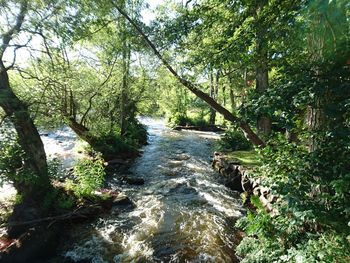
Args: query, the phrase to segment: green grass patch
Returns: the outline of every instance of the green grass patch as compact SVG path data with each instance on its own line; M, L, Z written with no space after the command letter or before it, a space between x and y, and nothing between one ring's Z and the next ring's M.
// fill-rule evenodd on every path
M226 152L225 155L226 155L228 160L238 160L244 166L248 168L257 166L261 164L260 161L260 157L258 153L256 151L252 150L250 151L240 151Z

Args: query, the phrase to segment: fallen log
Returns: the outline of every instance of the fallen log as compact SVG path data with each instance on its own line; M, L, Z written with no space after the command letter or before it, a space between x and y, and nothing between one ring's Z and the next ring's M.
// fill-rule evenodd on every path
M172 129L177 130L192 130L203 131L220 132L227 130L223 127L218 126L214 125L201 126L197 126L191 125L193 126L176 126Z

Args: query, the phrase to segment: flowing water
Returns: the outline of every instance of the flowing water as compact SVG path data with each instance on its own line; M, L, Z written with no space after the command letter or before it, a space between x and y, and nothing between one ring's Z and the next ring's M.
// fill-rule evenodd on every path
M234 252L238 241L236 232L233 226L237 218L241 216L242 208L237 194L217 182L217 178L210 165L213 140L219 136L214 133L179 131L173 131L166 128L162 122L149 119L142 120L148 126L149 138L149 145L145 146L143 155L137 159L131 170L134 175L145 180L145 184L141 186L120 185L117 179L108 182L110 188L117 190L122 190L136 203L134 208L111 214L91 224L76 228L72 238L60 253L66 258L74 262L82 261L87 262L238 262Z

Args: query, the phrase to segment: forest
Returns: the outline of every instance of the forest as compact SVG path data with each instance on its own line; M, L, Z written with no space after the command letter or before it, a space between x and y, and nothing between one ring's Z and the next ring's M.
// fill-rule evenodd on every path
M0 262L338 262L350 262L350 2L346 0L162 0L0 0L0 198ZM240 176L239 189L221 182L222 172L214 171L207 159L214 155L213 167L218 159L223 158L225 170ZM53 135L66 130L70 132L55 141L64 146L72 137L77 144L72 155L66 149L58 155L52 155L46 143ZM9 186L15 193L9 198L2 198ZM75 158L72 165L61 164L64 158ZM253 194L257 184L261 195ZM244 179L249 180L250 187L244 187Z

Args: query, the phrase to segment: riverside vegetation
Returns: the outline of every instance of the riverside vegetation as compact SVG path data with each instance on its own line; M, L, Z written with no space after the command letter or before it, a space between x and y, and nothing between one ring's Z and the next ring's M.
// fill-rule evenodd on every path
M17 189L13 212L9 212L9 204L0 205L6 215L0 216L5 226L20 225L9 229L10 238L19 238L27 230L24 223L68 213L83 204L102 203L116 193L95 194L103 187L109 163L123 163L138 156L140 147L147 143L147 132L137 118L141 115L166 118L171 126L188 126L205 127L218 125L226 130L217 147L253 166L251 176L259 178L262 185L270 189L276 199L273 205L274 213L268 213L257 199L251 198L253 208L232 226L245 232L234 254L243 262L350 262L350 93L350 6L347 0L258 0L237 0L163 1L156 7L153 21L147 18L150 1L114 0L110 1L66 0L10 0L0 2L0 130L0 183L9 182ZM38 130L59 128L69 126L79 138L88 144L85 157L61 180L59 165L47 157Z

